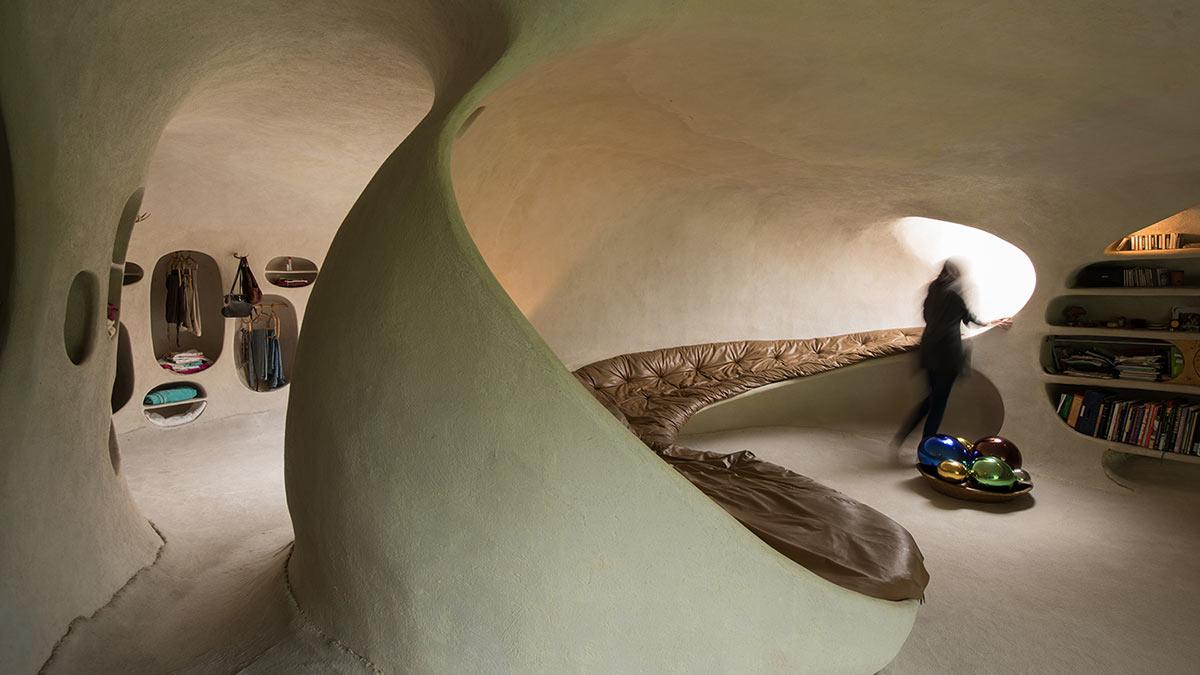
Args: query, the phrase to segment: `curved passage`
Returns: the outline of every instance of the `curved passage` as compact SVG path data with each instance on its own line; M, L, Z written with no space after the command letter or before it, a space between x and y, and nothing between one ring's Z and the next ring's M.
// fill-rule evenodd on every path
M692 450L674 442L688 418L706 406L765 384L811 375L912 349L919 343L919 329L877 331L803 340L730 342L680 347L618 356L575 370L576 377L613 414L694 485L772 547L818 575L845 588L885 600L921 599L929 579L920 551L909 533L888 517L813 480L757 458L747 450L726 455Z

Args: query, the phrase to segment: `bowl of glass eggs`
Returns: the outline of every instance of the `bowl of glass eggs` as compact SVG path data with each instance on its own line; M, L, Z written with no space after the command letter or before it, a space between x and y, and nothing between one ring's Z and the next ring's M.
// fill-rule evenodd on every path
M918 451L918 470L937 492L959 499L983 502L1004 502L1029 494L1033 487L1030 475L1022 466L1021 454L1017 446L1007 439L997 436L984 437L973 443L963 438L940 434L923 439Z

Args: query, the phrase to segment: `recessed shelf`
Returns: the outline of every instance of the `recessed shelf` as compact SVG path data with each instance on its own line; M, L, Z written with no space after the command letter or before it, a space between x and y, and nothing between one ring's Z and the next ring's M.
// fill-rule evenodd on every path
M1177 258L1182 259L1200 257L1200 247L1154 250L1134 250L1117 251L1114 246L1109 246L1104 253L1105 257L1124 260L1141 258L1157 260Z
M1163 382L1144 381L1115 378L1095 378L1054 374L1043 372L1043 380L1048 383L1081 386L1090 386L1099 388L1120 389L1174 393L1188 395L1200 395L1200 386L1182 385Z
M189 406L196 403L208 401L206 396L198 396L198 397L181 401L159 404L147 405L143 405L143 410L153 410L184 406Z
M1200 340L1200 331L1179 331L1143 329L1063 326L1047 324L1047 334L1052 335L1114 337L1122 337L1169 340L1174 339L1183 339Z
M189 424L199 417L206 409L208 400L206 392L202 386L193 382L180 382L160 384L149 391L143 399L142 410L146 418L152 425L162 428L173 428ZM145 403L145 399L158 392L171 389L186 388L196 391L194 396L183 400L160 403Z
M1127 454L1178 462L1200 464L1200 456L1154 450L1138 446L1085 436L1093 440L1101 442L1113 451Z
M274 285L290 289L307 287L314 283L319 272L317 264L306 258L295 256L280 256L270 260L267 264L265 277L268 282Z
M1185 286L1183 287L1092 287L1070 288L1065 290L1063 294L1076 295L1105 296L1131 295L1136 296L1186 296L1191 295L1200 296L1200 287Z

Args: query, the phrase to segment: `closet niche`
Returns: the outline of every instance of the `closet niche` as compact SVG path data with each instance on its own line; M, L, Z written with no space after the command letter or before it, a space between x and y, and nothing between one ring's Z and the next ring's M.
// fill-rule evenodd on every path
M220 357L224 340L225 320L221 313L224 287L216 261L204 253L184 250L170 253L160 258L154 269L150 297L150 319L152 342L156 359L163 369L181 375L193 374L206 369Z
M193 421L203 413L207 406L206 392L202 386L193 382L173 382L160 385L150 390L143 398L143 412L149 422L157 427L172 428L184 425Z
M285 387L291 380L298 333L298 323L295 309L287 299L276 295L264 295L261 302L253 307L251 316L237 320L234 342L238 375L243 385L256 392L270 392Z

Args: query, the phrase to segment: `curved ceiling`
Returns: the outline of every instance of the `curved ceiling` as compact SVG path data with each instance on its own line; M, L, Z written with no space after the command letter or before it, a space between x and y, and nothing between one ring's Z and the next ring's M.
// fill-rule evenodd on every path
M417 59L386 43L366 44L360 42L323 53L321 59L280 57L278 62L257 65L204 84L180 106L163 132L149 169L144 211L154 214L154 225L186 228L192 234L214 242L251 231L319 242L325 246L379 166L431 108L434 85Z
M465 221L489 266L521 309L569 367L624 352L705 341L826 335L920 323L918 306L929 263L908 250L892 227L897 219L913 215L971 224L1027 248L1042 236L1031 223L1063 208L1039 203L1047 186L1084 184L1069 197L1083 200L1130 178L1194 172L1200 161L1200 137L1191 132L1200 94L1182 85L1200 74L1193 47L1166 38L1195 24L1195 11L1182 5L1174 13L1157 9L948 4L928 13L870 3L796 4L748 3L737 12L699 11L557 55L506 84L483 101L485 108L456 142L453 181ZM1122 215L1111 210L1105 217L1055 223L1056 236L1070 238L1115 228ZM1175 206L1131 197L1126 208L1144 214Z

